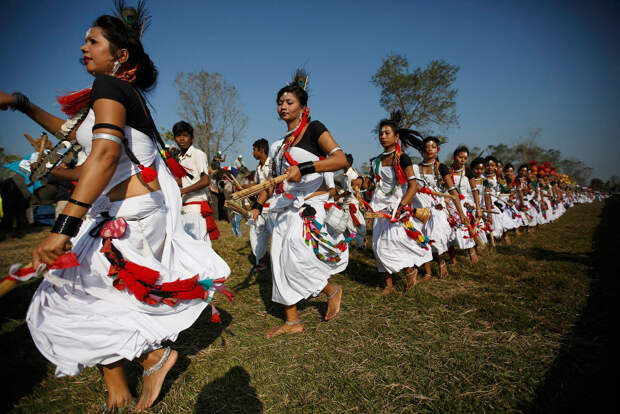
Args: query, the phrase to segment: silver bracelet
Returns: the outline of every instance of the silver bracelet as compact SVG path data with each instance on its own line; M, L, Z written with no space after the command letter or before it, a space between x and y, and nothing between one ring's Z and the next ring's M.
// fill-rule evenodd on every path
M340 150L340 151L343 150L339 147L337 147L333 148L330 152L329 150L328 156L330 156L334 153Z
M92 140L101 139L103 139L115 142L120 145L122 144L122 140L118 137L108 133L96 133L94 134L93 135Z

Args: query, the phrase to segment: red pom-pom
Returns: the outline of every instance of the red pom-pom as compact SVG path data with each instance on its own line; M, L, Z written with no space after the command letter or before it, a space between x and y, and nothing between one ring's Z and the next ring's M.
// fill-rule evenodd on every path
M61 106L61 111L70 117L72 117L85 106L90 103L91 93L91 87L83 90L67 94L68 95L57 97L57 101Z
M458 196L460 200L464 200L465 196L463 194L459 194Z
M144 167L143 165L139 165L139 167L141 171L142 178L145 183L151 182L157 178L157 171L150 167Z

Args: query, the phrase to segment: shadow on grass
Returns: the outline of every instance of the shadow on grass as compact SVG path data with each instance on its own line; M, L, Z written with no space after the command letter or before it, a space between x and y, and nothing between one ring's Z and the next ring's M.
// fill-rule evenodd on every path
M537 261L543 260L546 261L554 261L571 262L580 264L591 265L592 263L592 259L591 255L581 255L573 253L560 252L539 247L524 248L520 248L513 243L511 246L496 246L497 253L508 256L522 256L530 258Z
M38 350L34 344L24 318L28 308L31 297L39 285L39 281L34 281L25 285L19 286L0 300L0 319L3 329L0 335L0 380L3 385L2 397L0 401L0 412L6 412L24 396L30 394L37 385L47 376L48 363Z
M165 379L161 392L155 404L164 399L174 383L187 369L191 362L189 358L204 349L212 345L217 339L221 337L222 345L225 345L225 339L222 335L225 331L232 335L227 329L232 320L232 316L227 312L218 307L220 313L221 323L210 322L211 314L211 310L205 310L196 322L189 328L181 332L177 340L173 343L164 344L178 351L178 360ZM134 395L140 395L137 391L138 387L138 382L142 374L142 369L138 364L126 361L125 365L125 369L128 385Z
M251 414L263 412L263 403L258 399L256 389L250 385L250 376L245 369L239 366L235 366L228 371L224 376L216 379L203 387L198 397L194 412L197 414L204 413L246 413Z
M589 297L580 319L576 323L570 335L564 338L558 355L547 373L544 383L539 387L532 402L521 407L524 411L533 413L566 412L598 412L613 405L617 392L615 377L618 366L618 339L614 334L618 316L616 304L620 288L617 273L618 268L616 255L618 250L616 242L620 229L620 223L617 218L620 211L620 199L616 198L607 201L602 214L601 221L594 235L594 254L589 263L593 266Z

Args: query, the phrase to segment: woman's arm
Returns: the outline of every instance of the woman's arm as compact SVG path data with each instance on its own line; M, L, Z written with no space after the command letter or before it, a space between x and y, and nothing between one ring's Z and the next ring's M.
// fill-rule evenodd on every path
M105 139L97 139L93 141L91 153L82 167L80 178L76 187L72 194L72 198L82 203L91 204L99 197L114 174L121 152L121 145L113 141ZM32 263L35 268L42 262L49 264L56 260L59 256L65 252L65 246L71 237L65 234L51 233L36 247L32 254ZM113 100L107 99L98 99L93 106L95 114L95 123L107 123L115 125L123 129L125 125L125 109L123 105ZM63 215L82 218L88 209L68 202L62 213ZM113 135L124 140L123 134L115 129L97 128L93 133L104 132Z
M443 178L449 189L449 193L455 197L452 201L459 214L460 219L462 224L469 226L469 222L466 215L464 213L461 205L458 191L456 189L453 181L451 175L447 174Z
M346 158L344 153L341 149L334 152L324 159L312 162L315 172L326 172L337 171L341 169L346 168L347 164ZM318 139L319 146L324 153L328 154L338 146L329 131L324 131ZM298 166L290 166L287 171L287 180L291 182L299 182L301 179L301 173Z
M418 185L416 180L417 179L413 178L407 181L407 186L408 184L407 190L402 199L400 203L400 207L411 205L412 202L415 195L418 191ZM407 177L413 177L414 175L413 166L410 165L405 168L404 172Z
M49 113L32 103L29 103L24 113L41 126L52 134L54 135L58 132L65 121ZM14 96L0 91L0 109L5 110L9 107L14 107L16 102ZM75 132L77 128L74 129L68 138L73 139L75 138Z
M475 204L476 212L476 219L478 220L483 217L482 216L482 211L480 203L480 198L479 191L477 187L477 184L473 178L469 180L470 182L470 186Z

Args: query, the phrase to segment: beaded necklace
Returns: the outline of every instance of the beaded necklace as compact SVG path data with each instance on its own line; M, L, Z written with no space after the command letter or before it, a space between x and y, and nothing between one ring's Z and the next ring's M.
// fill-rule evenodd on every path
M394 178L394 183L391 189L387 192L383 189L382 182L380 174L381 160L382 156L378 156L374 161L374 165L375 177L377 179L378 183L377 187L381 190L381 192L388 196L392 195L396 190L398 184L398 180L396 177L396 172L394 168L395 177ZM393 154L396 150L386 153L382 153L382 155L388 155ZM392 157L392 162L391 166L394 167L394 162L397 157Z

